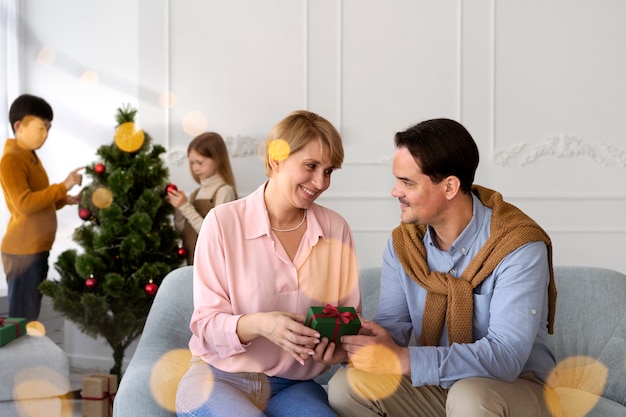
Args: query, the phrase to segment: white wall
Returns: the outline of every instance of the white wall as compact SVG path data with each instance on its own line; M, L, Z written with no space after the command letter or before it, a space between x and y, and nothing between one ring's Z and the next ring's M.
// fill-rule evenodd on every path
M340 211L353 227L361 267L378 265L390 230L399 223L399 207L389 193L393 183L390 164L394 133L428 117L451 117L465 124L478 142L482 158L476 182L498 190L537 220L553 238L555 264L603 266L626 272L626 186L625 102L626 90L626 2L611 0L552 1L372 0L113 0L105 1L63 0L30 0L23 2L25 90L48 98L56 112L49 140L40 153L52 181L62 181L72 167L94 162L97 147L112 140L115 109L127 101L138 107L141 126L167 148L172 180L188 192L194 188L184 157L186 144L200 130L216 130L229 139L240 193L249 194L264 178L262 163L254 152L273 124L293 109L307 108L333 121L343 135L346 153L344 168L333 175L333 184L319 202ZM73 362L107 363L111 355L104 343L84 337L68 322L66 329L66 349ZM72 245L71 234L80 223L74 207L59 211L59 230L51 259ZM162 106L164 92L176 97L173 106Z

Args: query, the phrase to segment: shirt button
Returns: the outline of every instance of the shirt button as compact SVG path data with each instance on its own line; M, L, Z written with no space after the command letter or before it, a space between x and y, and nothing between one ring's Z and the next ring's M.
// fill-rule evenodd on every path
M532 315L536 315L537 312L536 309L532 309L531 312Z
M449 270L450 275L451 274L453 274L457 271L453 268Z
M461 250L461 251L464 255L467 251L467 248L463 247Z

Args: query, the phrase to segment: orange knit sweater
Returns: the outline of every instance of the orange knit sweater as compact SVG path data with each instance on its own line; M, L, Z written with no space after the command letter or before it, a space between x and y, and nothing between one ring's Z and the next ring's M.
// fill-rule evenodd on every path
M8 139L5 144L3 154L0 160L0 182L10 217L5 234L2 239L1 252L9 254L20 255L40 253L50 250L55 238L57 226L56 210L66 205L66 189L63 183L50 185L47 174L35 152L21 147L17 143L16 139Z

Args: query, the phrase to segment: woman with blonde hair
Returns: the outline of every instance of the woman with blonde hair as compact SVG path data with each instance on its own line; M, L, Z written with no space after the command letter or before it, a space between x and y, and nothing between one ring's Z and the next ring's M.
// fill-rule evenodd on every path
M193 278L194 310L190 325L192 335L189 345L192 355L190 368L177 387L177 411L179 416L232 416L245 417L274 416L337 416L328 405L326 391L312 379L329 369L329 364L348 360L343 349L304 324L309 307L322 305L351 306L361 312L357 261L351 231L343 216L314 202L329 187L332 171L341 167L343 160L343 146L338 132L326 119L307 111L295 111L275 125L266 142L265 163L268 179L247 197L215 207L206 217L198 238Z

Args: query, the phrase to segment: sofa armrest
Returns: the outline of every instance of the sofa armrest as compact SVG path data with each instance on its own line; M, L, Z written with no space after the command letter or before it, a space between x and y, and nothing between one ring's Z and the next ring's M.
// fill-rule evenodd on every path
M185 266L177 269L169 273L162 282L149 313L143 332L134 354L121 380L114 402L113 415L121 417L131 416L136 417L176 417L173 401L177 384L173 384L173 392L164 393L167 398L163 398L163 387L159 387L160 391L155 393L151 387L152 371L159 368L160 361L169 353L178 350L188 350L188 343L191 336L189 325L193 307L192 282L192 266Z

